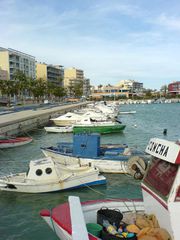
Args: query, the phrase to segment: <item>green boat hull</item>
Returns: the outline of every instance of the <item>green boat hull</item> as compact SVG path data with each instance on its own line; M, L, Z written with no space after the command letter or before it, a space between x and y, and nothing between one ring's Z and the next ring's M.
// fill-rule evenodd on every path
M117 133L123 131L125 129L126 125L113 125L111 126L74 126L73 128L73 132L74 134L79 133L99 133L104 134L113 133Z

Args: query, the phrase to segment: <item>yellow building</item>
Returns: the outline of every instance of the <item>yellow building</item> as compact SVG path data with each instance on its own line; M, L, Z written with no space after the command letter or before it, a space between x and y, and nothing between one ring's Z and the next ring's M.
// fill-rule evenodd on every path
M39 79L41 79L40 78L44 80L52 83L57 85L61 85L62 83L64 73L63 66L59 65L52 65L44 63L36 63L36 78Z
M102 86L94 87L91 89L91 97L94 99L102 99L108 97L114 98L115 99L119 97L124 97L128 98L130 93L129 90L118 86L113 86L109 85L105 86L100 85Z
M9 48L8 49L0 47L0 66L2 69L3 70L7 71L7 78L11 80L13 79L13 75L18 71L22 71L26 76L35 79L35 57L32 56L22 52Z
M83 70L78 69L74 68L67 68L69 69L65 69L64 72L64 87L69 87L67 86L74 85L75 83L79 83L84 81L84 74Z

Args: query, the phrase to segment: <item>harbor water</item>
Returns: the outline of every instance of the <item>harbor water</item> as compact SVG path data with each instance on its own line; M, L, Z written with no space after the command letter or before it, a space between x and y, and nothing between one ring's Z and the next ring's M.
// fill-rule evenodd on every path
M90 188L83 188L76 190L52 193L40 194L28 194L8 192L0 192L0 240L37 240L41 239L46 240L57 240L56 236L39 215L40 210L44 208L51 209L60 203L67 201L69 195L73 195L80 196L82 201L93 199L114 198L142 198L141 194L140 181L135 180L129 176L121 174L104 174L107 178L107 185ZM180 139L180 104L158 104L120 105L120 111L136 111L135 114L122 115L120 118L123 124L127 124L124 132L116 134L109 134L101 136L101 143L126 143L131 147L135 147L143 151L145 148L150 138L156 137L174 141ZM29 161L43 157L40 147L54 145L58 142L63 141L72 141L72 134L60 134L46 133L43 129L39 129L25 134L33 137L33 142L23 146L12 149L0 150L0 172L1 176L6 174L27 171L28 167ZM164 134L164 129L167 129L167 134Z

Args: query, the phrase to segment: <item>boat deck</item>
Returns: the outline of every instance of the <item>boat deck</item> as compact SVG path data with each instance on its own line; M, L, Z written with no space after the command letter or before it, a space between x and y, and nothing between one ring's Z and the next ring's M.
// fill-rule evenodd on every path
M84 203L81 203L84 214L86 224L87 223L92 222L96 222L96 213L94 214L86 214L86 212L89 213L90 211L95 212L105 206L109 208L109 207L115 209L120 209L122 213L123 212L128 212L132 211L136 212L143 212L144 210L143 203L142 199L135 199L131 200L127 199L116 199L112 200L105 199L107 200L96 200L88 201ZM65 203L59 205L53 209L50 216L52 217L53 221L57 223L60 227L66 231L71 235L72 233L71 220L69 203ZM89 235L89 239L92 240L96 240L98 239L90 234ZM42 210L41 215L43 216L47 210Z

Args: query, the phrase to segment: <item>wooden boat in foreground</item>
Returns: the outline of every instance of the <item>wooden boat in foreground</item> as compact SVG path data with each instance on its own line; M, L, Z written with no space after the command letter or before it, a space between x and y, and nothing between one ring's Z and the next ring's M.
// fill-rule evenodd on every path
M29 143L32 142L33 139L29 137L9 137L3 136L5 137L1 137L0 140L0 149L5 148L9 148L21 146Z
M86 223L96 223L97 219L97 211L103 207L106 207L112 209L119 209L123 215L122 222L128 213L132 213L136 214L143 210L147 214L151 214L155 215L160 227L166 230L166 238L149 238L156 240L160 239L171 240L179 240L180 232L179 224L180 208L180 145L177 143L155 138L152 138L146 148L146 152L152 155L153 159L149 166L145 176L141 184L143 197L143 201L135 200L129 200L121 199L113 200L113 199L89 201L81 203L80 207L74 207L72 203L77 201L73 199L70 199L70 203L61 204L50 211L48 210L41 210L40 215L57 235L60 239L67 240L85 240L83 239L98 240L103 239L102 236L98 237L90 233L86 234ZM147 229L143 228L140 230L145 233L145 237L148 233ZM79 215L79 221L74 217ZM142 240L148 238L133 238ZM82 231L85 235L81 235Z

